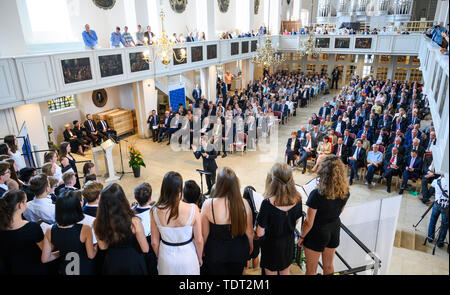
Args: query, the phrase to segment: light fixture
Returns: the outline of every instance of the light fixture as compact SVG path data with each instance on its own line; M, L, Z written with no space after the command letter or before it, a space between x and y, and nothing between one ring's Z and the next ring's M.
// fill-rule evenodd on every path
M277 49L272 48L272 43L270 37L266 37L264 46L259 46L257 50L257 54L252 60L253 63L262 65L264 68L268 68L272 66L279 66L281 63L286 61L286 59L283 54L281 54L277 53Z
M179 49L175 48L177 45L174 40L171 40L167 35L164 28L164 18L165 16L161 5L161 12L160 12L162 32L161 33L161 37L157 38L153 43L153 60L150 55L150 49L143 51L143 59L149 64L153 62L158 58L160 59L162 63L166 67L170 64L172 57L179 63L183 63L186 58L186 49L184 48ZM144 40L146 46L149 46L149 41L147 37L145 37ZM183 44L182 40L180 40L181 47Z
M301 56L299 57L308 56L317 56L320 54L320 50L317 49L315 45L315 41L313 35L311 34L309 34L309 36L307 40L301 42L300 49L296 52Z

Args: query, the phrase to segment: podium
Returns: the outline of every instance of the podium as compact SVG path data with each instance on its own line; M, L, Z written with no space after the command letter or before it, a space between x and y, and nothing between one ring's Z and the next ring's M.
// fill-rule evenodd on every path
M92 150L94 157L94 161L97 175L99 175L98 166L98 159L101 154L104 154L105 166L107 170L108 177L105 181L105 182L109 182L116 181L120 179L116 174L115 172L112 154L112 150L115 144L114 143L111 139L108 139L108 140L104 142L98 147L93 148ZM102 175L103 178L107 175Z

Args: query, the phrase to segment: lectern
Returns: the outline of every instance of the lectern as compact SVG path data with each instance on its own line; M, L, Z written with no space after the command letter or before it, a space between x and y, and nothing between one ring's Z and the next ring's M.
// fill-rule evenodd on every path
M98 165L98 159L99 155L104 154L105 166L108 172L108 178L104 181L106 182L110 182L115 181L120 179L117 175L116 177L114 166L112 154L112 150L115 144L111 139L109 139L101 144L101 145L102 146L93 148L92 150L94 157L94 161L96 170L96 174L100 176L99 174ZM102 175L103 178L106 175Z

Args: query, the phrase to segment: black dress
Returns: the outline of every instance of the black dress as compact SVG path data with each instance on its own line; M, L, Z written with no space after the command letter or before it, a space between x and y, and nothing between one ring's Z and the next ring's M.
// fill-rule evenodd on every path
M76 178L76 183L74 186L75 188L80 189L81 189L81 185L80 185L78 173L76 165L76 162L72 155L69 155L72 157L70 158L66 156L69 162L69 166L63 167L62 169L62 173L63 173L71 168L75 174Z
M205 246L205 254L204 261L205 267L204 271L209 275L242 275L245 266L249 257L250 248L247 236L244 234L240 236L232 237L230 224L219 225L215 223L213 200L212 198L212 213L214 224L209 222L210 230Z
M37 244L44 239L44 234L40 226L37 223L29 222L17 230L0 231L0 273L4 274L21 275L47 275L47 266L41 263L41 250Z
M305 239L303 243L306 248L319 252L323 252L325 247L333 249L338 247L340 242L340 219L339 217L343 208L348 200L348 196L345 200L341 199L330 200L319 193L317 189L314 189L309 196L306 205L311 208L317 210L312 228L305 237Z
M297 220L302 216L302 203L300 201L289 210L285 211L279 209L270 203L269 199L265 199L262 203L257 219L258 225L265 229L265 233L261 240L261 267L273 271L280 271L285 269L290 265L291 265L294 258L294 248L295 240L294 233Z
M148 275L146 263L144 257L138 249L139 245L135 236L130 229L128 233L125 241L120 244L115 244L109 245L108 249L106 250L105 255L102 273L105 275Z
M79 258L80 266L79 270L81 275L94 275L94 265L93 260L89 259L87 255L86 248L85 244L80 241L80 236L83 224L76 224L70 228L60 228L56 225L53 226L51 230L51 243L55 246L55 250L59 250L61 259L60 258L59 270L59 274L63 275L67 275L66 270L67 265L73 261L74 261L72 257L66 255L72 252L77 253ZM69 266L69 270L71 269Z

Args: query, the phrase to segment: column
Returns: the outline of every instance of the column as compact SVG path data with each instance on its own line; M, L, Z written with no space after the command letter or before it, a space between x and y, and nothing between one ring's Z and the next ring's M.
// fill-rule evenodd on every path
M208 92L207 96L208 100L211 100L215 102L215 101L218 96L216 92L216 87L217 73L216 66L210 66L208 69Z
M209 91L209 68L208 67L200 69L200 75L201 83L200 87L202 91L202 93L209 102L211 100L216 101L212 99L215 97L211 97Z
M155 83L154 79L150 79L146 80L133 83L133 90L135 105L136 116L138 128L138 134L140 138L148 138L150 135L150 131L148 128L147 120L152 110L157 110L157 91L155 87Z
M206 40L211 40L216 39L215 32L215 20L214 5L214 1L206 0L196 0L197 15L202 17L197 17L197 29L201 32L205 32ZM191 5L193 4L188 4Z
M147 0L135 0L135 8L136 18L136 22L142 26L142 31L146 31L146 24L147 26L149 20Z
M269 3L268 7L269 13L268 28L271 34L275 35L280 33L281 23L281 1L279 0L274 0L268 1Z

